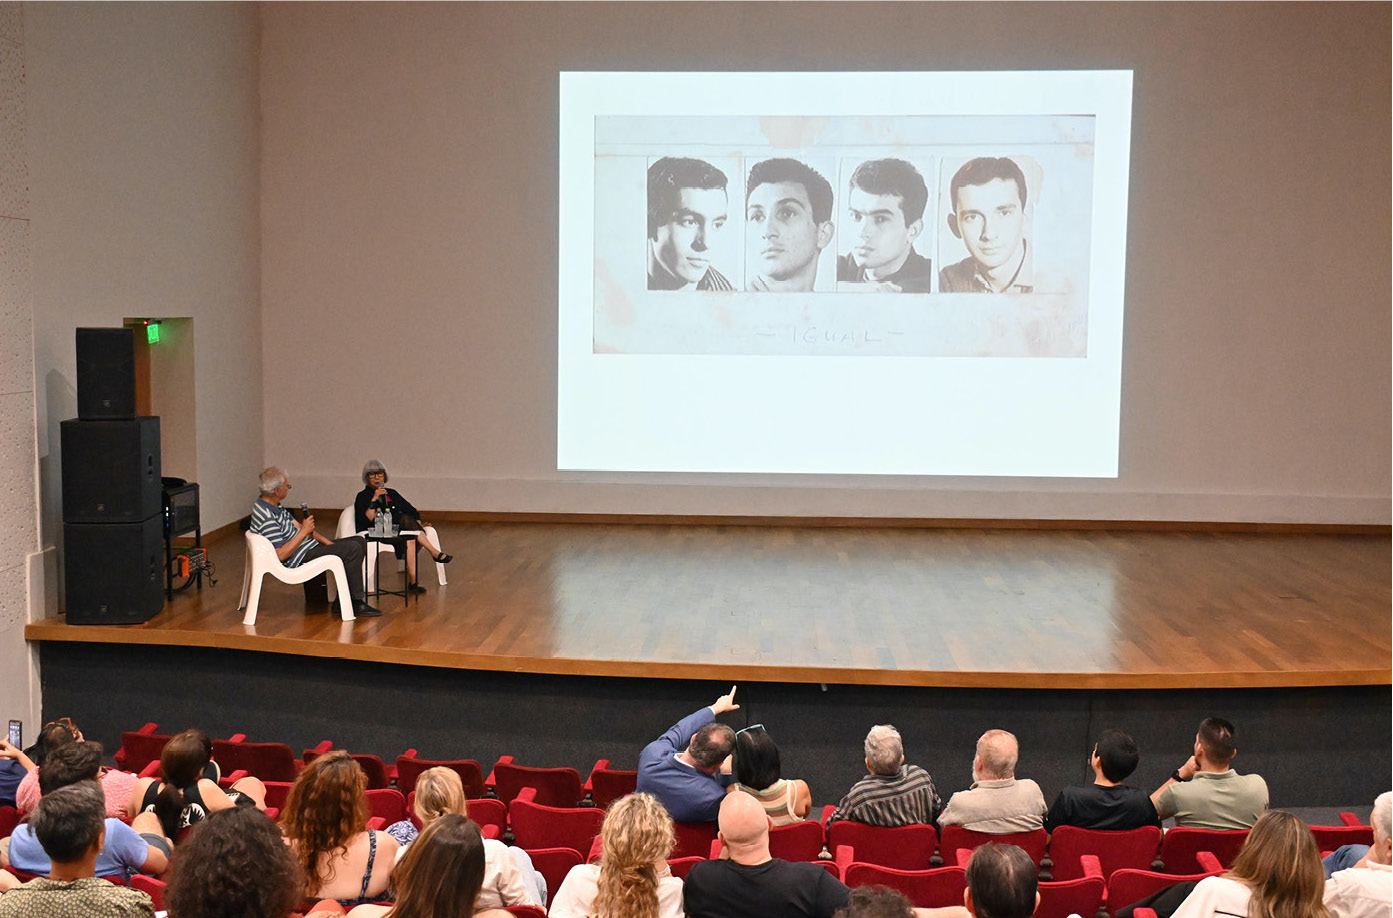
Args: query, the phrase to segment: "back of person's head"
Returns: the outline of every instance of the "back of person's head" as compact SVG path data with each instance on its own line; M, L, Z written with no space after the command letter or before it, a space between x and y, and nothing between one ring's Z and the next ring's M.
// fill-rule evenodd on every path
M731 753L734 747L734 730L727 725L712 721L700 728L691 740L687 752L699 768L709 771L716 769Z
M980 762L982 779L1003 779L1013 777L1018 759L1019 748L1016 736L1004 730L994 729L986 732L979 738L976 748L976 755Z
M876 725L868 732L864 744L865 757L869 768L877 775L893 775L897 773L904 758L903 746L900 733L891 725Z
M921 219L926 206L928 194L924 179L915 167L907 161L895 158L886 158L866 161L860 164L853 173L850 180L850 188L858 188L872 195L898 195L901 199L900 206L906 227Z
M1110 729L1103 732L1097 742L1095 752L1099 759L1103 775L1108 781L1121 782L1134 772L1139 762L1139 752L1136 742L1127 734L1117 730Z
M911 901L903 894L886 886L877 885L859 887L851 890L847 905L835 912L833 918L912 918L914 913Z
M29 820L31 830L46 854L54 863L73 863L81 860L104 831L105 809L105 798L100 786L94 781L84 781L56 789L42 796Z
M421 773L417 778L413 807L417 816L424 825L442 816L452 813L464 814L466 810L466 799L461 777L452 769L442 766L434 766Z
M781 763L779 751L772 738L761 724L736 732L733 769L736 780L746 787L756 790L766 790L781 778Z
M51 751L38 775L40 793L44 794L83 781L97 781L102 762L103 748L98 742L79 741L67 744Z
M1197 732L1197 739L1203 750L1205 756L1212 764L1227 765L1236 755L1235 731L1234 726L1226 720L1216 717L1209 717L1202 721Z
M174 838L184 825L182 819L183 811L186 804L185 789L197 784L211 758L212 747L210 738L202 731L190 728L175 735L164 745L160 759L163 784L154 803L154 811L166 836Z
M1374 803L1371 815L1371 823L1376 842L1393 838L1393 792L1384 792L1377 797Z
M767 850L770 826L770 820L761 802L751 795L743 793L726 794L720 805L718 821L719 834L729 849L744 851Z
M65 717L45 724L41 729L34 744L26 754L36 766L42 767L48 755L57 748L77 741L80 732L69 718Z
M296 908L304 882L300 870L275 823L261 811L250 807L234 807L214 812L195 826L178 847L178 856L173 859L165 897L168 915L175 918L286 918Z
M646 793L634 793L613 802L607 810L601 830L602 849L594 908L595 914L613 918L635 918L658 914L658 896L659 872L675 845L675 831L669 814L658 799Z
M326 879L317 872L320 857L346 845L353 837L366 829L368 810L366 791L367 778L358 763L344 750L334 750L317 757L304 768L292 784L280 816L280 824L286 836L295 842L297 858L312 887L317 887Z
M466 918L473 915L475 903L482 887L485 869L485 850L479 827L465 816L451 812L430 823L407 849L391 878L396 901L391 911L392 918Z
M992 842L982 845L973 852L966 870L970 908L975 918L1029 918L1036 908L1038 887L1037 868L1029 856L1020 847Z
M1307 825L1294 815L1282 811L1270 810L1258 817L1228 875L1247 886L1252 893L1247 914L1251 918L1328 918L1329 913L1323 905L1324 873L1317 844Z

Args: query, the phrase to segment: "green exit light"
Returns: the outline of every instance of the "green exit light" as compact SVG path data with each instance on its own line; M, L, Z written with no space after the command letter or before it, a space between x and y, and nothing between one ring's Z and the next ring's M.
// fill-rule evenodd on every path
M160 322L150 322L146 324L147 340L147 344L157 344L160 340Z

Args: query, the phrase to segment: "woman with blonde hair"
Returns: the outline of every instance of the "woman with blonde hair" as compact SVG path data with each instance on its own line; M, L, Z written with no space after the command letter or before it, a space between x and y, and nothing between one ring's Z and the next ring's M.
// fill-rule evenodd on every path
M536 872L527 853L520 848L510 848L497 839L482 839L485 858L484 876L476 908L483 909L522 905L543 905L544 901L540 877ZM467 816L467 805L461 778L454 770L440 766L435 766L421 773L416 780L413 808L416 818L424 829L446 815L457 814ZM388 827L386 831L402 845L397 854L398 862L402 862L421 833L411 820L403 820Z
M1323 902L1324 875L1316 842L1308 827L1298 818L1288 813L1272 810L1262 814L1254 825L1230 871L1222 876L1209 877L1201 881L1173 914L1173 918L1211 918L1215 916L1242 916L1246 918L1332 918Z
M666 861L676 844L672 820L663 805L654 797L645 793L633 793L614 802L606 814L601 831L602 850L599 863L580 865L570 871L561 886L549 911L550 918L683 918L682 881L671 876Z

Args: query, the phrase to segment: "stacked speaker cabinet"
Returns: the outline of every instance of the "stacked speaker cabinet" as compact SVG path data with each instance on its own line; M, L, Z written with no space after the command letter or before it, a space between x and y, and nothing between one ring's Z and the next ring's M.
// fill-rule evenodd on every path
M65 552L64 562L67 622L71 624L129 624L146 622L162 609L164 598L164 559L159 417L136 417L134 330L125 328L77 329L79 418L61 422L62 485Z

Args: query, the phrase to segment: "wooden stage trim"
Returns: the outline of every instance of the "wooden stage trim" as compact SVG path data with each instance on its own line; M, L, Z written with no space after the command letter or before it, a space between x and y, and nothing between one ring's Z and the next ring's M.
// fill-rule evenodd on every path
M433 565L422 561L426 595L404 607L398 597L383 598L384 617L343 624L335 611L306 610L300 588L266 579L257 625L244 627L236 607L243 575L242 539L224 536L207 542L220 583L175 596L151 622L132 626L68 626L60 617L27 625L27 640L207 647L418 666L519 673L769 682L1039 689L1145 689L1393 685L1393 643L1390 639L1390 539L1382 535L709 526L442 522L444 546L455 555L447 586L436 585Z

